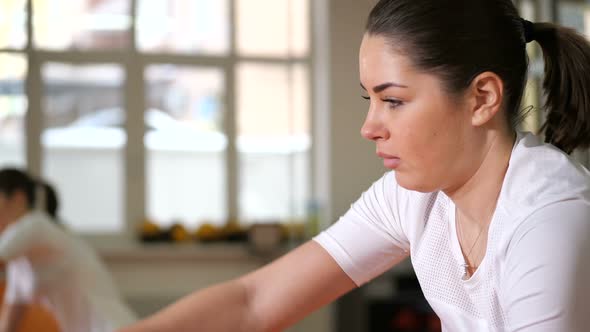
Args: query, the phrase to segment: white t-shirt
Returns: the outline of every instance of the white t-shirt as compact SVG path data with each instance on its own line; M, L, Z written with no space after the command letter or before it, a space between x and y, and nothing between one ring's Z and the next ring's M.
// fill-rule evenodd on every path
M590 175L588 171L555 147L544 143L535 135L519 133L512 152L509 165L490 226L486 254L474 275L467 280L462 280L464 259L460 249L455 227L455 205L443 192L421 193L404 189L397 184L394 172L389 172L371 186L340 220L314 239L325 248L357 285L363 284L387 270L409 255L426 298L441 320L444 331L588 331L590 323Z
M78 238L69 234L53 223L45 213L31 212L17 222L10 225L0 236L0 259L7 261L7 287L4 299L6 303L30 303L35 300L39 300L53 313L63 332L109 332L135 321L135 315L124 305L108 272L93 250Z

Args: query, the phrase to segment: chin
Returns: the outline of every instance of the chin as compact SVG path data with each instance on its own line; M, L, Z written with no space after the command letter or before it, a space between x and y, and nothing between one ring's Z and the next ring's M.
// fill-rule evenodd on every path
M424 181L424 177L416 176L409 176L406 174L400 174L399 172L395 172L396 180L399 185L403 188L408 190L420 192L424 193L428 193L436 191L436 187L431 184Z

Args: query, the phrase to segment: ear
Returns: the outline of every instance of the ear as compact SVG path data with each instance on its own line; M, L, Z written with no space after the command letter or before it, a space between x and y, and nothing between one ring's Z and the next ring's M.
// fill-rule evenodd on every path
M470 90L470 99L472 99L471 120L473 126L481 126L487 123L498 113L501 108L503 97L503 83L499 76L492 72L487 71L480 74L474 78L469 88Z

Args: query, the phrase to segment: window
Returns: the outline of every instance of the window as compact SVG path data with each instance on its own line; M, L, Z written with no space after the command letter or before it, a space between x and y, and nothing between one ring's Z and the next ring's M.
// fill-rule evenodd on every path
M146 167L148 215L164 225L179 221L191 227L195 227L203 221L220 224L227 220L226 184L227 172L226 165L227 139L223 129L224 72L220 69L163 65L151 65L145 72L147 110L145 114L146 128L144 142L147 152Z
M36 48L51 50L90 50L113 49L129 49L131 34L130 29L131 25L130 0L105 0L101 1L85 0L70 1L66 7L61 0L32 0L33 8L32 16L33 22L33 43Z
M3 0L0 6L0 48L9 49L18 49L22 50L26 44L26 13L25 9L26 5L26 0Z
M120 230L123 222L123 149L126 144L126 133L122 126L125 121L122 90L124 75L123 69L117 65L68 65L60 63L47 63L42 67L43 97L43 129L41 138L43 175L49 179L59 189L61 212L65 223L81 231L94 232L110 232Z
M237 148L239 155L240 193L239 197L240 219L255 222L286 220L295 217L303 218L309 190L308 181L310 139L309 132L309 99L306 87L307 77L307 68L302 65L281 65L244 62L237 67ZM259 82L255 85L249 82Z
M25 78L27 70L27 63L24 55L17 53L0 53L0 164L5 164L15 166L24 166L26 157L25 144L25 117L27 106L27 99L24 92Z
M139 0L137 18L137 46L139 50L149 52L194 53L218 55L227 55L230 47L229 1L225 0L212 1L208 0Z
M136 224L146 218L164 226L179 222L193 229L205 222L222 225L232 218L246 224L254 222L283 222L303 218L311 194L311 33L310 0L81 0L65 6L58 0L6 0L0 6L0 168L10 164L24 166L54 183L61 197L61 218L76 231L95 234L120 234L134 231Z
M558 9L558 22L563 25L572 28L576 30L580 33L585 35L586 37L590 38L590 5L588 2L564 1L560 1Z

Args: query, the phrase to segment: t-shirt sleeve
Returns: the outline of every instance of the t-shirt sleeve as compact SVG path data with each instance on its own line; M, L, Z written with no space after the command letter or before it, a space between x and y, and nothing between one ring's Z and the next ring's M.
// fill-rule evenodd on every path
M389 172L376 182L365 192L337 222L314 238L335 260L349 277L359 286L378 276L409 255L410 244L401 224L398 201L400 194L400 189L395 180L394 172Z
M505 266L501 281L502 299L509 331L527 332L562 331L578 332L586 331L590 325L590 315L587 310L590 306L590 242L590 206L584 202L572 200L553 204L536 212L527 219L516 232L508 248Z
M20 220L10 225L0 236L0 260L8 261L25 254L28 249L37 244L39 240L39 236L43 231L39 228L38 223L35 222L36 218L44 218L44 214L32 213L27 215Z

